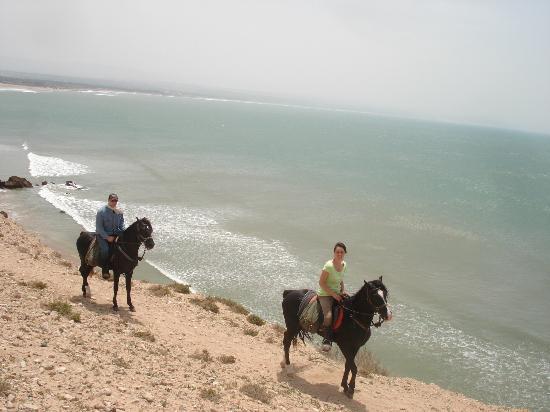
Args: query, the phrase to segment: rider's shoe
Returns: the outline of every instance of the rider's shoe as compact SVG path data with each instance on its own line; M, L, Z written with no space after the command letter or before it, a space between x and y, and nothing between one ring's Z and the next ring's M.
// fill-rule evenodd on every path
M108 267L103 267L102 270L102 278L106 280L109 279L110 275Z
M322 351L327 352L329 352L331 350L332 346L332 341L328 340L329 339L324 339L322 345Z

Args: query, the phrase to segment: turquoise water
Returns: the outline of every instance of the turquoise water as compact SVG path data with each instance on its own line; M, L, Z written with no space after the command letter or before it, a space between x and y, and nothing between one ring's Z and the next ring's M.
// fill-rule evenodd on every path
M50 235L53 227L60 242L70 246L80 226L91 228L96 211L110 191L118 192L127 219L146 216L153 222L157 247L146 255L148 262L169 277L191 284L196 290L237 299L264 317L281 321L280 302L283 288L316 286L321 265L330 258L332 245L341 239L349 246L347 288L354 292L364 280L384 275L396 319L375 332L367 346L392 374L416 377L488 402L539 409L548 408L550 373L550 256L550 137L485 128L440 124L310 108L205 99L113 93L46 92L30 93L0 91L0 179L16 174L57 183L25 192L0 192L0 206ZM71 191L62 183L72 179L84 189Z

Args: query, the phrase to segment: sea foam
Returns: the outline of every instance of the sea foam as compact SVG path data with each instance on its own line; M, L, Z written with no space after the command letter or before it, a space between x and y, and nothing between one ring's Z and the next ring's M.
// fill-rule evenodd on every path
M37 155L31 152L27 154L29 161L29 169L31 176L35 177L42 176L69 176L80 175L90 173L90 170L88 166L54 157Z

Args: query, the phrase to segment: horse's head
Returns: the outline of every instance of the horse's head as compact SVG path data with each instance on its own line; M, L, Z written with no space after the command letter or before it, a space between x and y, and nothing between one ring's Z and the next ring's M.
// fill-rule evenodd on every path
M392 313L390 309L387 301L389 293L386 287L382 281L382 275L380 278L372 281L366 282L365 280L365 285L367 293L367 297L368 303L372 306L374 311L380 315L384 320L388 321L392 319Z
M136 218L136 229L137 237L138 241L143 243L146 249L149 250L154 247L155 243L152 237L153 229L149 220L145 218L140 219Z

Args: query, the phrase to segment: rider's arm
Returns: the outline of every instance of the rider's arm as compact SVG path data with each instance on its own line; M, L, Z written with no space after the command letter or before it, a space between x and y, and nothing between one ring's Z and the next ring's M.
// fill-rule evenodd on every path
M107 239L108 235L105 230L103 224L103 218L102 209L101 209L97 212L96 217L96 233L100 235L103 239Z

